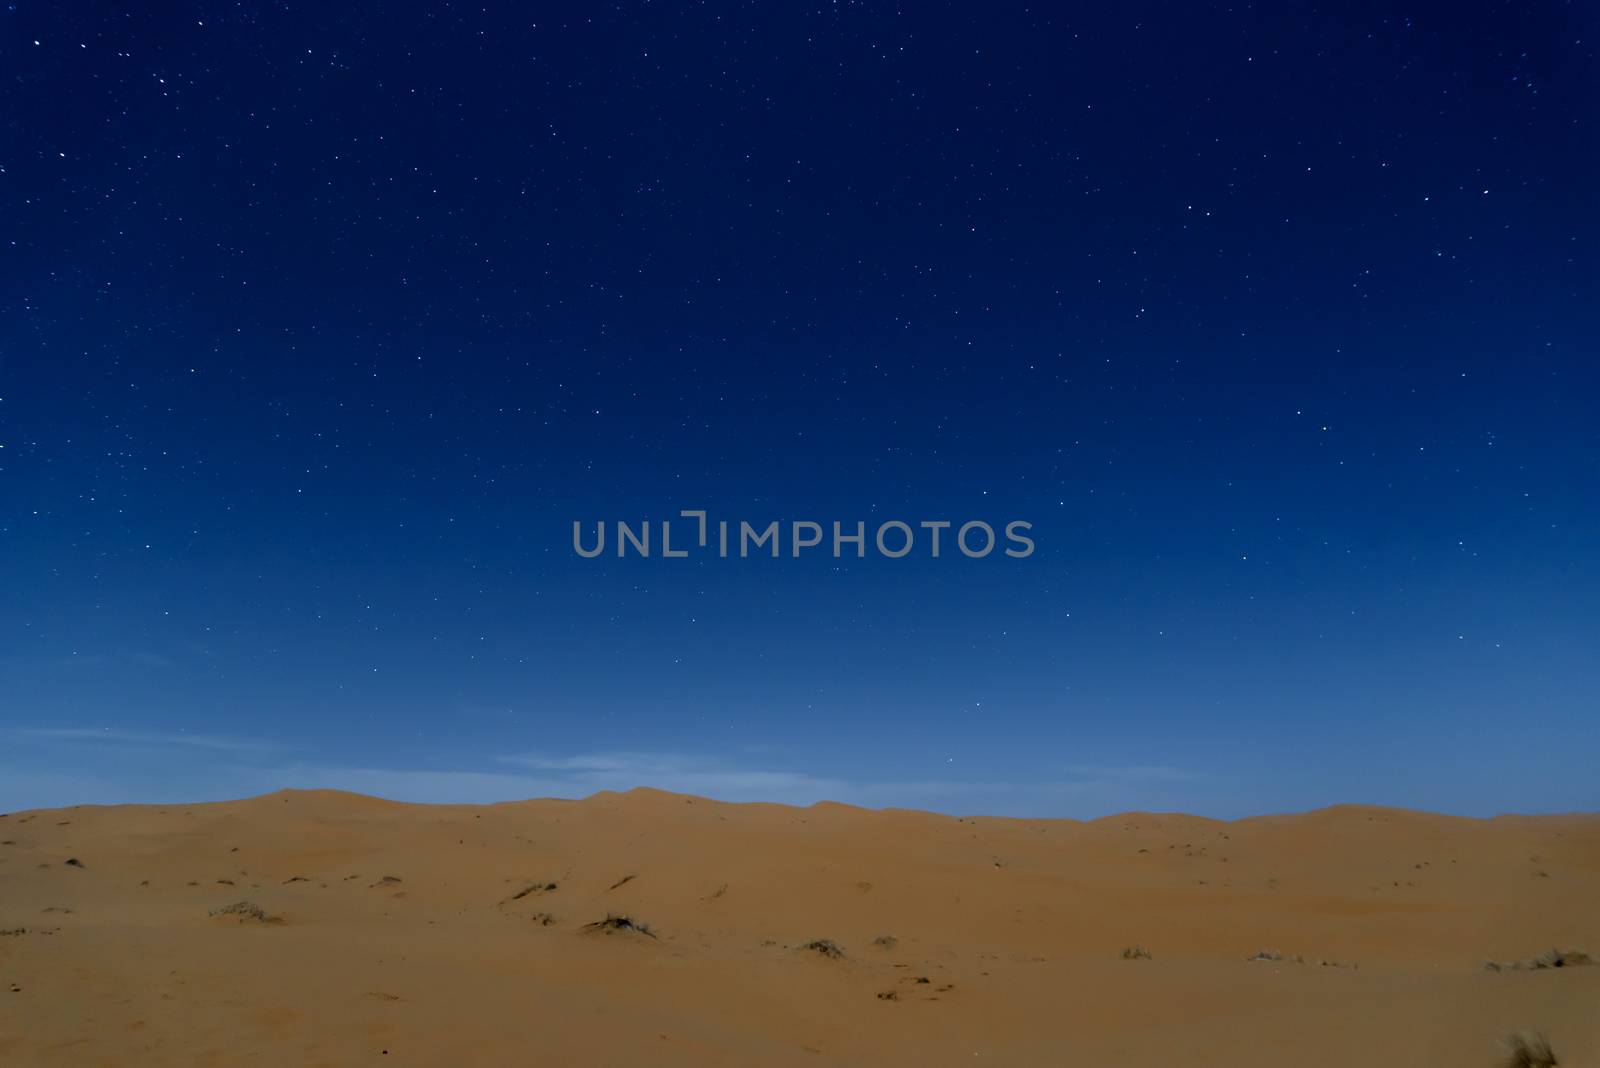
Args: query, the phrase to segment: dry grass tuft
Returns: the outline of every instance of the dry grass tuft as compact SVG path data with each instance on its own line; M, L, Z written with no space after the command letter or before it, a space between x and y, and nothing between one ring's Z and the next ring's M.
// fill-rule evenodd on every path
M1558 1068L1559 1063L1549 1042L1543 1034L1535 1033L1530 1035L1514 1034L1506 1037L1505 1044L1508 1049L1508 1055L1503 1063L1505 1068Z
M282 922L279 918L270 915L258 905L245 899L210 911L209 915L213 917L235 917L240 923L253 922L266 924Z
M1590 965L1594 963L1593 958L1584 951L1552 949L1535 957L1520 961L1500 962L1489 960L1484 962L1484 969L1492 972L1554 969Z
M635 933L654 939L658 937L647 924L625 915L609 914L603 920L590 923L582 929L586 931L605 934L620 933Z
M816 939L804 943L800 948L804 950L815 952L829 959L841 959L846 955L841 947L831 940L825 939Z
M512 895L508 900L513 901L520 900L531 895L552 892L557 889L557 884L553 882L535 882L525 887Z

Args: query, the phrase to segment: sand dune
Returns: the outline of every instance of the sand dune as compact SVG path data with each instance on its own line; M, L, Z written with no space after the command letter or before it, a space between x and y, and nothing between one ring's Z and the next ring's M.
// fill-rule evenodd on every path
M733 805L645 790L572 802L544 800L488 806L414 806L331 792L287 792L230 803L48 810L0 816L0 1065L41 1065L1151 1065L1499 1065L1506 1033L1544 1031L1564 1065L1600 1066L1600 966L1488 971L1484 961L1525 961L1553 948L1600 950L1600 816L1506 817L1484 822L1357 806L1227 823L1180 815L1129 814L1088 822L949 817L838 806Z

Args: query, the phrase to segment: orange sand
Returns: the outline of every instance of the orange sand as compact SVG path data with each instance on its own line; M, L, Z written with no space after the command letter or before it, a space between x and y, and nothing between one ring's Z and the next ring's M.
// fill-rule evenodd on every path
M1600 966L1488 973L1482 961L1526 959L1553 947L1600 952L1600 816L1463 819L1357 806L1227 823L1182 815L1129 814L1088 822L945 817L913 812L727 804L645 790L575 802L544 800L488 806L414 806L331 792L289 792L219 804L72 808L0 816L0 1066L203 1065L745 1065L1492 1066L1508 1031L1544 1031L1565 1065L1600 1066ZM583 930L610 914L628 915L656 934ZM271 922L209 914L240 899L260 905ZM837 943L841 958L800 947L815 938ZM1261 949L1304 961L1250 962ZM1137 942L1153 959L1122 959Z

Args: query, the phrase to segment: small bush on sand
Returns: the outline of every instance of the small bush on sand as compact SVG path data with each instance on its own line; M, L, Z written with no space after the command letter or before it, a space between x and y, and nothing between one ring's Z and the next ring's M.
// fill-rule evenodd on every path
M1595 961L1585 951L1552 949L1535 957L1520 961L1500 962L1489 960L1484 962L1484 969L1492 972L1553 969L1590 965Z
M637 933L653 939L658 937L647 924L625 915L608 914L604 919L585 925L584 930L603 934L622 933Z
M1275 950L1261 950L1246 960L1252 962L1275 962L1304 963L1303 957L1297 954L1286 956Z
M1509 1053L1503 1063L1506 1068L1558 1068L1559 1063L1550 1044L1544 1035L1536 1033L1531 1035L1513 1034L1504 1039Z
M845 957L844 950L831 940L825 939L815 939L805 943L799 948L814 952L830 959L839 959Z
M1126 960L1153 959L1151 952L1141 944L1135 944L1125 948L1122 952L1122 959Z
M275 923L280 922L277 918L269 915L258 905L252 902L242 900L210 911L209 915L213 917L231 917L236 918L238 922Z
M1577 950L1562 951L1558 949L1552 949L1528 961L1525 966L1531 969L1560 968L1591 964L1592 960L1587 953Z

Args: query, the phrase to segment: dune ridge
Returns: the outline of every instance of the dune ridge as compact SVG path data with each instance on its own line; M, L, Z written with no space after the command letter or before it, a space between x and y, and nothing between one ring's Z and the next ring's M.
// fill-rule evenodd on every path
M1566 1065L1600 1065L1600 966L1495 970L1483 966L1600 947L1600 815L1466 818L1356 805L1231 821L1176 814L1130 813L1087 821L943 816L897 809L726 803L642 788L583 799L424 806L326 790L287 791L231 802L38 810L0 815L0 1065L467 1064L895 1065L958 1064L1494 1065L1504 1063L1506 1034L1542 1032Z

